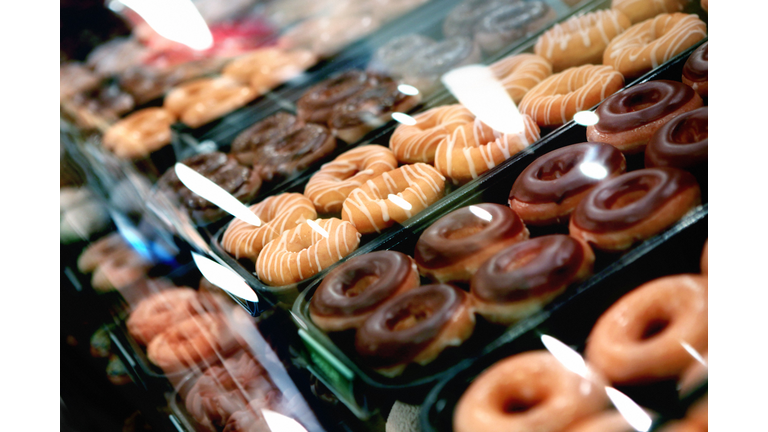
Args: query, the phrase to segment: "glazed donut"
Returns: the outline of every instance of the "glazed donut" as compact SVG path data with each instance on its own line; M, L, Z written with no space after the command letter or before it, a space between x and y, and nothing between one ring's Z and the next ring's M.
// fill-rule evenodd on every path
M677 384L677 388L680 395L685 395L694 390L708 379L708 354L706 353L701 353L702 359L695 359L681 374Z
M329 155L335 150L337 143L335 136L325 127L317 124L307 123L291 131L277 139L269 141L255 148L252 153L254 168L265 181L271 181L277 178L288 178L298 171L304 170L317 161L321 160Z
M261 221L262 225L256 226L237 218L230 222L222 237L221 244L225 251L235 256L236 259L246 258L256 262L259 254L266 244L275 239L283 232L294 228L308 219L313 220L317 218L317 214L313 205L304 195L297 193L285 193L268 197L249 208Z
M399 162L404 163L415 163L420 162L433 164L435 152L439 143L452 133L456 128L474 121L475 117L467 108L460 104L453 104L433 108L414 116L415 124L399 124L391 136L389 146Z
M202 311L202 306L198 299L197 291L188 287L178 287L162 290L142 299L131 312L126 323L129 334L140 344L145 346L157 335L161 333L176 323L184 320Z
M643 241L663 231L674 224L689 211L700 204L700 190L695 178L689 173L680 169L664 167L644 169L626 173L598 185L578 204L571 216L569 227L570 235L604 251L617 252L627 250L637 242Z
M426 47L436 43L433 39L419 34L412 33L397 37L392 39L378 49L377 49L368 65L367 69L373 72L400 78L406 71L404 67L418 52Z
M645 167L669 166L683 169L687 169L707 163L708 159L708 107L704 106L677 116L658 129L651 137L645 150Z
M303 121L321 124L327 124L336 105L343 102L349 98L376 84L378 76L357 69L353 69L333 76L308 89L298 100L296 104L297 115Z
M708 0L701 0L701 6L704 11L708 12Z
M303 50L286 51L275 47L257 49L256 50L232 61L223 68L222 75L236 80L251 87L258 94L264 94L275 87L296 77L317 62L316 56L309 51Z
M77 262L78 270L82 273L90 273L97 269L99 265L106 261L113 255L121 251L128 249L129 247L119 232L113 232L90 244L80 255Z
M422 232L415 246L414 258L420 273L438 283L457 282L468 282L483 263L497 252L511 245L529 239L529 232L518 215L506 206L490 203L485 203L460 208L449 213L439 219Z
M280 110L278 113L271 115L249 127L235 137L231 145L230 153L242 164L250 166L254 166L254 159L255 151L263 146L275 146L275 141L279 141L302 126L302 124L294 115Z
M610 382L618 385L643 383L677 377L695 360L680 342L684 342L697 351L703 352L707 351L708 327L707 278L699 275L674 275L660 278L644 284L625 295L615 303L599 318L588 337L585 352L586 361L595 368L603 372Z
M267 244L259 255L256 262L256 274L262 282L272 286L282 286L297 283L318 273L323 269L333 264L357 249L360 241L360 235L352 224L335 218L327 219L307 220L290 230L284 232L277 238Z
M376 308L388 300L418 286L420 282L418 271L412 258L400 252L384 250L357 256L341 264L328 273L312 297L310 303L310 316L315 324L325 332L340 331L360 327Z
M520 216L525 223L535 226L543 226L567 223L574 208L596 185L623 174L626 168L626 160L622 153L612 146L600 143L581 143L567 146L550 152L539 157L524 170L516 179L510 192L508 202L511 209Z
M562 431L564 432L634 432L637 430L631 426L620 412L612 409L601 412L576 422Z
M460 346L473 332L475 323L470 297L463 291L453 286L442 284L438 285L424 285L410 290L393 298L376 309L356 332L355 343L356 350L365 364L382 375L393 377L401 374L409 363L428 364L438 357L448 346Z
M397 223L402 223L443 197L445 189L445 179L436 169L429 165L421 163L417 163L400 167L367 181L361 186L352 191L342 205L342 220L351 222L361 234L378 232ZM393 195L400 199L393 200L389 195Z
M202 78L190 81L174 88L165 97L163 107L176 116L185 124L193 128L199 127L232 111L245 105L258 96L257 92L248 86L244 85L233 79L225 77L218 77L214 78Z
M498 165L536 141L540 138L540 131L534 120L530 116L523 114L520 118L523 130L516 133L503 133L496 131L477 119L470 124L465 124L459 127L438 145L435 154L434 166L440 173L458 183L464 183L474 178Z
M544 58L534 54L526 53L521 53L503 58L489 66L492 73L501 83L515 104L519 104L524 95L543 80L552 74L552 65Z
M153 265L152 263L130 248L127 248L113 253L109 258L102 262L94 272L92 278L91 283L92 287L98 291L107 291L113 289L122 289L141 279Z
M700 261L701 272L704 276L708 275L708 238L705 242Z
M378 145L365 145L348 151L340 155L331 162L324 164L319 171L312 175L305 187L304 194L320 213L337 213L341 211L343 202L352 191L370 179L397 168L397 161L393 153L388 148Z
M659 15L654 18L634 25L612 40L605 50L603 56L603 64L612 67L623 75L625 79L630 81L641 76L669 60L706 37L706 24L694 14L672 13Z
M683 68L682 82L692 87L698 94L704 98L708 96L708 42L705 42L690 55Z
M561 431L574 422L599 412L609 403L604 387L604 379L594 374L587 379L567 369L549 352L541 350L514 355L496 363L473 380L456 405L453 418L453 431L458 432L467 432L501 430L511 432L538 431Z
M547 3L541 1L520 1L502 5L491 11L478 22L474 29L475 39L482 50L488 53L496 52L522 39L527 35L534 33L546 26L558 16L555 12Z
M404 82L417 88L424 97L433 94L440 86L440 78L446 73L461 66L479 63L481 59L481 52L474 40L464 37L452 37L425 47L417 52L403 67L405 71L403 78Z
M592 107L619 90L625 85L622 75L609 66L585 65L565 70L547 78L532 89L524 96L520 104L520 111L532 117L540 127L555 127L570 121L575 113Z
M134 112L111 126L105 132L102 138L102 145L120 158L135 159L146 156L150 153L159 149L171 142L171 126L175 121L175 116L163 108L151 107Z
M668 13L681 12L689 0L654 0L650 1L646 0L612 0L611 8L621 12L629 18L633 25L652 18L660 14Z
M538 311L564 291L568 286L585 280L591 275L595 258L591 248L578 240L562 234L555 234L538 237L511 245L498 252L480 266L472 278L470 285L470 293L473 298L477 312L491 322L499 324L510 325Z
M619 11L609 9L595 11L582 15L576 15L561 23L555 25L539 37L534 47L534 52L550 62L554 72L559 72L572 67L588 64L602 64L603 54L610 41L632 26L630 19Z

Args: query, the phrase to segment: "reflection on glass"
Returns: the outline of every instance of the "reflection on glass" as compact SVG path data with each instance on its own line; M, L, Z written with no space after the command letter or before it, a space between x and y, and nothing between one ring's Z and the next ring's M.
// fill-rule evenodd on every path
M404 94L411 96L415 96L415 95L419 94L419 90L415 87L407 84L402 84L398 85L398 91L399 91Z
M491 214L487 211L480 207L472 205L469 206L469 211L474 215L483 220L490 222L493 218Z
M542 335L541 338L542 342L547 350L565 367L569 370L585 378L589 378L589 371L583 358L580 354L562 342L555 338L548 335Z
M581 111L574 114L573 119L575 123L585 126L589 126L597 124L599 119L598 115L594 112L590 111Z
M395 112L391 114L391 116L394 120L402 124L407 125L409 126L414 125L417 123L415 119L409 115L404 113L399 112Z
M293 319L300 327L306 331L308 331L308 327L306 323L297 315L293 312L289 311L290 314Z
M693 358L706 367L707 366L707 362L701 354L694 348L689 344L687 342L681 341L681 345Z
M641 432L646 432L651 428L652 420L650 416L636 403L627 396L619 391L611 387L606 387L606 392L609 398L616 408L617 410L634 429Z
M311 220L307 220L307 224L315 231L325 238L328 238L329 236L328 232L316 223L315 221Z
M393 194L389 194L388 197L389 200L399 207L400 207L406 211L410 211L412 209L412 205L408 202L399 196Z
M252 302L258 302L259 300L255 292L248 286L244 280L231 270L199 254L192 252L193 259L200 272L208 281L222 289L231 293L236 296Z
M262 409L262 414L266 422L269 429L274 432L307 432L307 430L299 423L295 420L277 412L266 409Z
M143 18L150 27L160 35L168 39L186 45L195 50L204 50L210 48L213 44L213 37L207 25L191 0L165 0L161 1L151 0L119 0L126 6L130 8ZM113 10L116 6L109 5Z
M593 162L584 162L579 165L579 168L582 173L587 176L598 180L603 179L608 175L608 171L606 167L599 163Z

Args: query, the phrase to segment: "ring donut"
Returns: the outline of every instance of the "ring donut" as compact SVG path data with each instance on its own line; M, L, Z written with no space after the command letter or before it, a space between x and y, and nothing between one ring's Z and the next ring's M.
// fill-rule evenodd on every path
M217 77L215 78L203 78L191 81L176 87L167 94L164 100L163 107L175 115L185 124L193 128L201 126L232 111L245 105L257 96L257 92L248 86L244 85L233 79L225 77Z
M637 430L632 427L621 413L615 410L606 410L576 422L562 431L564 432L634 432Z
M302 124L294 115L283 111L280 111L256 123L237 135L232 142L230 152L241 164L252 166L259 161L256 156L260 150L265 147L273 147L291 133L301 128Z
M535 54L525 53L515 55L506 57L490 65L489 67L494 76L499 80L515 104L519 104L525 94L542 81L552 74L552 65L544 58Z
M198 292L188 287L177 287L163 290L142 299L130 314L126 323L129 334L140 344L145 346L156 336L178 322L182 321L204 310L198 299Z
M689 0L654 0L650 1L646 0L612 0L611 8L621 12L627 16L634 25L652 18L660 14L667 13L681 12Z
M683 68L682 82L692 87L698 94L704 98L708 97L708 42L705 42L690 55Z
M436 150L438 145L457 128L463 125L474 121L475 117L463 104L454 104L432 108L413 117L415 124L399 124L391 136L389 145L397 160L402 163L415 163L420 162L433 164Z
M258 94L264 94L275 87L296 77L317 62L317 57L309 51L303 50L286 51L278 48L261 48L232 61L223 68L222 75L239 81L250 86Z
M171 142L171 126L176 120L175 116L165 109L156 107L151 107L134 112L116 123L106 130L102 138L102 145L120 158L135 159L146 156L152 152L158 150Z
M343 202L352 191L367 181L389 171L397 169L397 161L393 153L388 148L378 145L364 145L348 151L340 155L331 162L324 164L310 179L305 187L304 194L320 213L337 213L341 211Z
M708 163L708 107L704 106L677 116L656 131L652 136L645 150L645 167L670 166L684 169L688 169Z
M476 23L474 30L474 37L481 49L487 53L493 53L502 49L547 26L557 18L557 14L551 6L543 1L511 1L494 8Z

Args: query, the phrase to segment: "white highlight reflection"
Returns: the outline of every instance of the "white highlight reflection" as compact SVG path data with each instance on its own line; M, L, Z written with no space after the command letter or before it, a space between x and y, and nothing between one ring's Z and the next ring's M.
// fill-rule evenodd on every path
M419 90L415 87L407 84L402 84L398 85L398 91L404 94L414 96L418 94L419 94Z
M479 218L488 222L490 222L493 218L491 214L487 211L480 207L472 205L469 206L469 211L474 215Z
M565 367L569 370L587 379L589 378L589 370L582 356L570 347L557 339L548 335L542 335L541 338L542 342L547 350Z
M605 178L608 174L608 170L604 165L594 162L584 162L579 165L579 168L583 174L591 178L600 180Z
M204 50L210 48L213 44L213 37L207 25L191 0L119 0L126 6L132 9L144 19L150 27L163 37L186 45L195 50Z
M609 398L616 408L617 410L634 429L641 432L647 432L651 427L653 421L651 417L636 403L627 396L619 391L611 387L606 387L605 390Z
M282 414L266 409L262 409L261 411L269 429L270 430L276 432L307 432L307 429L295 420Z
M408 202L399 196L393 194L389 194L388 199L394 203L396 205L407 211L409 211L412 209L412 205Z
M315 231L325 238L329 238L329 233L315 222L315 221L307 219L307 224Z
M248 286L244 280L233 271L197 253L192 252L193 259L200 272L208 281L222 289L236 296L252 302L258 302L259 300L255 292Z
M181 163L176 163L174 167L176 175L179 179L187 188L226 211L245 222L258 227L262 225L262 221L246 206L233 196L227 192L214 182Z
M395 112L391 114L391 116L394 120L402 124L410 126L415 125L417 122L413 117L407 114L399 112Z
M707 362L699 352L689 344L687 342L681 341L681 345L693 358L706 367L707 367Z
M574 114L573 119L575 123L585 126L589 126L594 125L598 123L599 119L598 115L594 112L590 111L581 111Z

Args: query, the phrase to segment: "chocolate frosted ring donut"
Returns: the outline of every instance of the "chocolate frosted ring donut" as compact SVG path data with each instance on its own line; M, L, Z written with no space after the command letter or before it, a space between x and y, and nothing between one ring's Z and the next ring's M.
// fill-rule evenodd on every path
M708 162L708 107L703 107L678 116L657 130L650 140L645 152L645 167L669 166L684 169L690 168Z
M406 71L404 65L409 61L421 50L436 43L433 39L419 34L408 34L393 39L381 47L374 53L373 57L368 66L368 69L375 72L395 76L402 76Z
M683 68L682 82L690 86L702 97L707 97L708 93L708 42L705 42L690 55Z
M510 246L497 253L483 264L471 279L470 295L474 297L476 311L491 322L508 325L534 313L560 294L570 285L584 280L591 274L595 257L590 247L567 235L555 234L530 239Z
M690 210L700 204L700 188L692 174L676 168L664 167L643 169L623 174L596 187L578 204L572 215L569 226L570 235L605 251L622 251L628 249L635 243L654 236L672 225Z
M233 140L230 153L241 163L247 165L252 166L254 161L254 151L262 146L271 144L273 141L278 140L298 128L301 124L295 116L289 113L281 111L258 122L242 132Z
M625 172L626 162L622 153L612 146L600 143L581 143L567 146L548 153L538 158L519 175L510 191L509 200L510 208L518 214L526 224L541 226L563 223L567 223L571 213L581 199L598 184Z
M314 323L326 332L339 331L360 327L378 306L397 295L419 286L420 282L416 266L411 257L399 252L386 250L373 252L353 258L337 267L326 276L312 297L310 304L310 315Z
M481 58L480 49L472 39L464 37L453 37L425 47L417 52L410 61L404 65L405 72L403 81L419 89L421 93L430 93L438 87L440 77L447 72L458 67L479 62Z
M327 79L307 90L297 102L296 106L298 117L304 121L322 124L327 124L335 105L351 97L376 83L374 76L363 71L353 69Z
M421 274L438 282L461 281L468 282L481 264L500 250L512 244L525 240L529 237L529 232L518 215L509 208L500 204L485 203L461 208L441 217L422 233L416 244L414 256Z
M425 285L408 291L381 305L364 323L356 333L355 347L358 353L368 365L381 374L388 376L400 375L408 363L414 362L425 365L431 362L447 347L451 345L458 346L472 334L475 322L470 298L467 293L453 286L440 284L441 285Z
M598 123L587 128L587 140L593 142L603 142L613 145L626 154L642 152L654 132L677 115L699 108L703 105L702 99L691 87L679 82L664 80L655 80L632 87L608 97L597 109Z
M517 4L521 0L466 0L452 9L443 22L443 33L446 38L461 36L466 37L472 37L477 23L494 10L505 4Z
M495 52L523 37L540 29L556 17L554 10L543 1L521 1L516 3L506 4L490 12L477 23L474 31L476 40L483 51L488 52Z
M254 150L253 156L255 163L254 170L258 171L264 179L268 181L273 180L275 176L287 177L310 166L314 162L330 154L336 147L336 139L326 127L316 124L308 123L276 140L270 142Z

